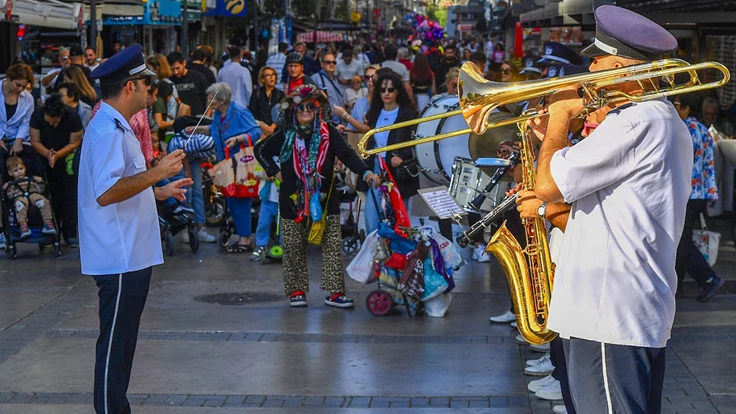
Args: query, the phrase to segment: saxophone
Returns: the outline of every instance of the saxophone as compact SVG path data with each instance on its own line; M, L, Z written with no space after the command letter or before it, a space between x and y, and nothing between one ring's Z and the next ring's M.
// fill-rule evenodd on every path
M547 328L549 308L554 275L554 266L551 261L545 219L541 217L522 218L526 239L526 248L522 249L504 222L491 239L485 250L496 257L504 270L510 287L512 300L519 330L524 339L533 344L544 344L554 339L558 335ZM522 168L522 187L527 190L533 190L535 186L534 150L526 122L519 122L521 140L520 161L518 168Z

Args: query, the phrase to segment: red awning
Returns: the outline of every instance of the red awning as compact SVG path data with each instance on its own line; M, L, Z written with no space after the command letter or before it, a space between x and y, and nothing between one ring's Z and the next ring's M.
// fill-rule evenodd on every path
M317 43L334 42L338 42L343 41L343 35L338 33L323 31L317 31L316 34ZM309 43L314 42L314 31L302 33L297 36L297 42L302 42Z

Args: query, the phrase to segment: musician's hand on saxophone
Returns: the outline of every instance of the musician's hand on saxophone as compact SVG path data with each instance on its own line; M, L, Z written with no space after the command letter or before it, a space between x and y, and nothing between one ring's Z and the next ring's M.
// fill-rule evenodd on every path
M515 187L505 192L506 197L510 197L517 193L522 189L523 185L522 183L518 183Z
M534 218L539 217L538 210L542 203L542 200L538 199L533 191L525 190L521 190L518 192L517 205L518 203L517 211L519 211L521 218Z

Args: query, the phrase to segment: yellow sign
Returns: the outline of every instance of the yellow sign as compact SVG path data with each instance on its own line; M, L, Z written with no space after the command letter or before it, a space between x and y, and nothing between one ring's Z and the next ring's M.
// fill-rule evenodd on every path
M243 0L227 0L226 3L226 10L230 12L232 15L236 15L240 14L243 10L245 6L245 1Z
M351 14L351 19L352 21L357 23L358 22L361 20L361 14L358 12L357 11L353 11Z

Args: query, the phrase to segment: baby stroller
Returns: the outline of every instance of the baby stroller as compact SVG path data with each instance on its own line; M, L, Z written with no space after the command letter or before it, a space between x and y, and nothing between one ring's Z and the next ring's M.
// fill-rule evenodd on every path
M31 235L22 239L19 224L17 220L15 207L15 199L10 199L7 195L7 190L14 186L20 190L19 184L26 182L30 183L35 180L31 177L26 177L20 179L8 182L8 188L2 190L2 221L4 229L6 242L6 254L13 259L17 259L17 252L16 243L21 243L38 244L40 253L44 251L45 246L53 244L57 257L61 255L60 232L54 212L52 200L50 200L48 188L45 182L43 183L44 191L38 192L31 190L26 190L18 197L25 197L28 202L28 225L31 231ZM54 234L45 234L42 232L43 226L43 222L39 208L30 201L30 195L35 193L40 194L48 200L51 205L51 212L56 233Z
M157 210L160 229L163 253L167 256L172 256L174 252L174 237L182 231L186 230L189 237L189 245L191 250L195 253L198 251L200 243L198 233L195 226L193 214L186 212L176 213L171 205L163 201L157 201Z

